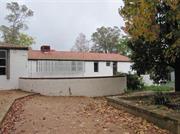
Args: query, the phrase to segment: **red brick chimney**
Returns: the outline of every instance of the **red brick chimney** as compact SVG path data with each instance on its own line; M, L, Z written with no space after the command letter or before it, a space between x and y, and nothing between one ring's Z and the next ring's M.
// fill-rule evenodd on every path
M45 45L41 46L41 52L50 52L51 49L49 45Z

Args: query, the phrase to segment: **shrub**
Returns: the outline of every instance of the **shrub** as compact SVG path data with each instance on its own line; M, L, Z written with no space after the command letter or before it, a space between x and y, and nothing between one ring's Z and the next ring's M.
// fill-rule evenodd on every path
M136 74L127 74L127 88L131 90L142 90L144 86L144 83L142 82L142 78L140 77Z
M118 73L118 75L125 76L127 77L127 90L142 90L144 87L144 83L142 82L142 78L136 74L132 74L128 73L129 74L123 73Z
M165 105L169 103L170 101L169 97L161 92L158 92L154 97L154 104L157 105Z

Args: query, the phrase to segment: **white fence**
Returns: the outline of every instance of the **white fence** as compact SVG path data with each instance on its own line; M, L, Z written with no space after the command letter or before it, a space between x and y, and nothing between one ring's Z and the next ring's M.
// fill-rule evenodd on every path
M88 96L90 97L101 96L116 95L124 92L124 89L126 89L126 77L78 77L74 78L20 78L19 81L19 86L21 90L33 92L38 93L45 95L52 96Z

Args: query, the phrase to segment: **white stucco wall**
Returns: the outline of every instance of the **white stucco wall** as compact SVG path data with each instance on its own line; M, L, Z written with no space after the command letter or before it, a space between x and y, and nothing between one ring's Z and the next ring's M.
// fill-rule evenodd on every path
M28 57L27 50L10 50L10 80L9 78L8 80L6 75L0 75L0 90L17 89L19 88L19 77L24 77L22 76L26 77L28 74L27 72L28 68L27 63L28 65L28 59L27 61Z
M130 62L118 62L118 67L117 71L123 73L128 73L129 71L132 72L131 67L131 65L134 63Z
M37 76L36 71L36 61L32 60L28 60L28 76L30 77L35 76L33 77Z
M110 77L100 78L96 77L98 78L76 78L72 79L64 78L53 78L35 79L31 78L33 79L28 78L24 79L23 78L19 80L19 85L21 90L33 92L38 93L45 95L52 96L85 96L92 97L99 96L116 95L124 92L124 89L126 89L126 77Z
M88 77L99 76L113 76L113 71L112 62L110 62L110 66L106 66L106 62L98 62L99 64L99 71L98 72L94 72L94 62L85 62L85 69L84 76Z
M175 81L175 72L172 72L170 73L171 81Z

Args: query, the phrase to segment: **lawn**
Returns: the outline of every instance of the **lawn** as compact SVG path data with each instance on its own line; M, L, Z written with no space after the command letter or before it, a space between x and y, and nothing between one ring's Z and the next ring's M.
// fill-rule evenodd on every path
M165 85L155 85L157 86L153 85L151 86L145 86L144 89L145 91L149 91L162 92L167 92L175 90L173 89L175 88Z
M174 91L175 83L174 81L168 81L167 83L159 85L153 86L154 85L150 86L145 86L144 90L148 90L160 92L161 90L161 92L165 92Z

